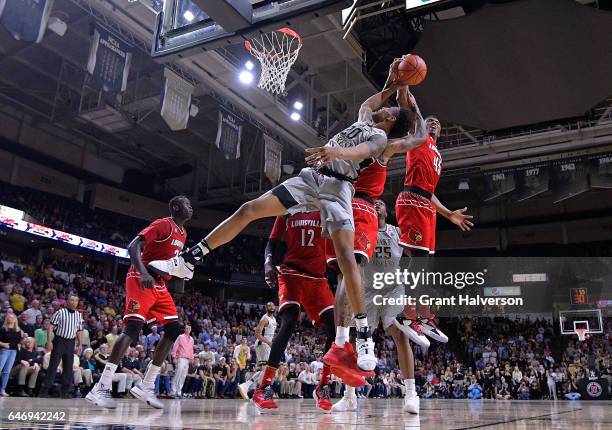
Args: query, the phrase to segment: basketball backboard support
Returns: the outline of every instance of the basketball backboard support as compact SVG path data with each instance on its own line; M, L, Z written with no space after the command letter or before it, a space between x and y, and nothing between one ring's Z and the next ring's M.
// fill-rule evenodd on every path
M165 0L163 8L157 17L152 50L152 56L167 61L171 56L183 57L229 45L241 43L257 35L284 27L289 27L302 20L312 19L342 10L351 4L353 0L263 0L259 1L247 0Z
M434 8L450 2L450 0L358 0L354 0L351 6L342 10L341 21L344 32L345 40L357 22L374 16L398 10L405 10L410 13L421 13L429 11Z
M603 333L603 326L602 313L600 309L583 309L579 310L560 310L559 312L560 330L562 335L576 335L576 329L586 329L588 334L599 334Z

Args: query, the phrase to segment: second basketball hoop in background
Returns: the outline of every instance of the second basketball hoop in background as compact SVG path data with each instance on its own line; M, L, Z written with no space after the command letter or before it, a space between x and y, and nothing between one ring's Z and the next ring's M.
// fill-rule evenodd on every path
M245 47L253 56L257 58L261 66L261 72L258 87L263 89L273 94L280 94L284 92L285 88L285 83L290 69L296 60L303 43L302 39L296 32L289 28L282 28L269 33L265 33L260 36L254 37L248 41L245 41Z

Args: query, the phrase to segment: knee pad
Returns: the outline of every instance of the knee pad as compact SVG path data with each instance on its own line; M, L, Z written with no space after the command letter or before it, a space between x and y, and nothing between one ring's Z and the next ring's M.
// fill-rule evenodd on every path
M128 320L124 327L123 333L130 337L134 341L138 339L140 332L144 326L144 322L137 320L132 319Z
M178 337L179 335L183 333L184 329L183 325L175 321L169 323L165 325L164 330L165 336L167 336L170 340L174 342Z

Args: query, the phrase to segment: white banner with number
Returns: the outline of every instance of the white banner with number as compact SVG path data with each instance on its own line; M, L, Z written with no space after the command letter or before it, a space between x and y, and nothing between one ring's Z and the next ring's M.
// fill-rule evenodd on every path
M194 86L169 69L164 69L164 86L161 103L161 115L172 131L182 130L186 128L190 114L191 96L195 88Z
M282 151L283 147L282 145L271 137L264 134L265 148L265 160L264 171L268 179L274 184L276 184L280 178L281 174Z

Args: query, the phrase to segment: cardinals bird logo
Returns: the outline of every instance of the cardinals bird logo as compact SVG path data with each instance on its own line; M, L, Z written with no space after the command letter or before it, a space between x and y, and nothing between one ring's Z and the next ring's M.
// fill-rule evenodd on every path
M413 242L419 242L423 240L423 237L421 233L415 229L411 227L409 231L409 235Z

